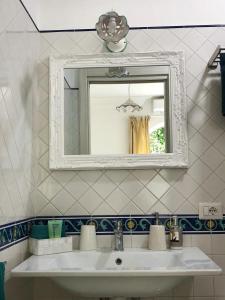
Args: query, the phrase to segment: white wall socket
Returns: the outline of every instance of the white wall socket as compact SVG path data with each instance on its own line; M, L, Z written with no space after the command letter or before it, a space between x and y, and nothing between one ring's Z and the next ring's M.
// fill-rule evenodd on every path
M209 202L207 203L199 203L199 219L223 219L223 212L222 203L218 202Z

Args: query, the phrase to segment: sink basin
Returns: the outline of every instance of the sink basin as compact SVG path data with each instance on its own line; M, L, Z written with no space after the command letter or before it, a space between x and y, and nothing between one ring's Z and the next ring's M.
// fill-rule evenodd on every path
M163 293L172 288L188 277L199 275L215 275L219 274L223 271L207 256L200 250L200 249L191 247L180 250L153 251L142 249L127 249L123 252L113 251L91 251L85 252L77 251L59 254L40 256L32 256L11 271L14 276L27 277L48 277L61 286L75 294L84 297L145 297L157 295Z

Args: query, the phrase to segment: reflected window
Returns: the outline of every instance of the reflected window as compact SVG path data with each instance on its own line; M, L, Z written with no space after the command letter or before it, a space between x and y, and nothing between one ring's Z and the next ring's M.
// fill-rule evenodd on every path
M141 155L145 155L157 153L169 153L171 148L170 141L169 97L168 74L146 74L151 72L151 68L147 67L143 67L140 72L139 68L129 67L127 75L120 78L116 77L106 77L108 69L102 68L88 68L84 70L78 69L64 69L64 155L71 155L87 154L98 155L126 155L130 154Z
M138 82L132 83L128 82L120 83L110 83L90 83L90 99L89 103L90 111L90 154L145 154L166 152L165 121L166 116L165 111L165 82ZM138 111L130 109L118 111L117 108L128 101L134 103L142 108ZM160 125L162 129L160 134L163 134L163 143L156 146L157 138L156 132L151 137L151 132Z

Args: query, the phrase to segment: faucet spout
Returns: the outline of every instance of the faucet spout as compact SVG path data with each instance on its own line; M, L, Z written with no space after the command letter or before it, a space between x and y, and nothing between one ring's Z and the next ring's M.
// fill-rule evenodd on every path
M115 227L114 231L115 241L115 250L118 251L124 251L123 242L123 225L121 220L117 220L116 222L115 220Z

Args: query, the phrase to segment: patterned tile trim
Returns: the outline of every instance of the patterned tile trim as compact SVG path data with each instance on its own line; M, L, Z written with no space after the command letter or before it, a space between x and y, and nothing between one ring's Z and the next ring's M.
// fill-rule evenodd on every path
M56 218L57 219L62 219L65 221L66 229L66 233L70 235L78 235L82 224L90 224L92 223L96 225L97 234L113 234L115 220L121 219L123 222L123 226L124 234L148 234L150 225L154 223L154 216L150 215L136 215L132 216L126 215L121 216L77 216L55 217L39 217L35 219L35 224L47 224L48 219ZM178 215L179 222L182 226L184 234L203 233L225 233L225 215L223 220L199 220L197 215ZM166 226L166 231L169 232L170 222L170 215L161 215L160 219L161 223Z
M0 251L1 251L18 243L23 241L29 237L30 228L32 220L33 219L23 219L25 220L20 220L16 222L12 223L5 224L0 226Z
M79 235L81 226L83 224L92 224L90 223L96 224L97 234L102 235L113 234L114 226L114 222L119 219L123 221L124 234L148 234L150 225L154 223L154 216L150 215L136 215L134 216L125 215L121 216L77 216L55 217L51 216L47 217L41 217L26 219L11 223L0 225L0 251L1 251L18 243L23 241L29 237L30 231L32 224L47 224L49 219L61 219L65 221L67 235ZM182 225L184 234L225 234L225 214L222 220L199 220L197 215L178 215L180 225ZM162 224L165 224L167 233L169 231L170 223L170 215L161 215L160 220Z

